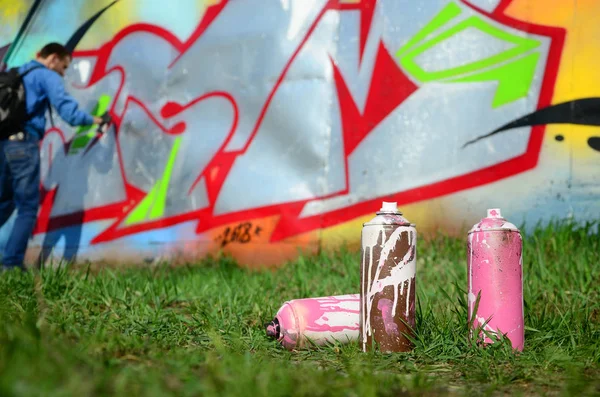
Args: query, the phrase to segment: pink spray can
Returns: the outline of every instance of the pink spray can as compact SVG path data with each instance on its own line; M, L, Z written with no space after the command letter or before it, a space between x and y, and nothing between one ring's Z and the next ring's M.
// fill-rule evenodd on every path
M267 335L278 340L287 350L301 349L312 345L321 346L334 342L347 343L358 340L359 328L360 294L322 297L291 300L284 303L277 313L273 321L265 326Z
M517 227L503 218L499 209L488 209L486 218L484 218L469 231L467 245L468 299L468 311L469 319L473 319L471 334L475 329L480 327L488 333L498 335L503 334L509 339L514 349L522 351L524 346L524 313L522 271L522 237ZM482 331L479 336L485 344L494 342ZM480 292L481 296L475 315L473 313L477 297Z

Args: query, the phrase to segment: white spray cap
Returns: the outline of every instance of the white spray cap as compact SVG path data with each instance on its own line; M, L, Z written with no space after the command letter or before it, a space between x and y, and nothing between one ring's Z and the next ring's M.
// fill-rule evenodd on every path
M398 202L383 202L381 207L380 212L391 212L395 213L398 212L397 203Z
M501 211L499 208L495 208L493 209L487 209L487 217L490 218L502 218Z
M409 226L411 225L409 221L403 217L397 206L397 202L386 202L384 201L379 211L375 213L378 215L367 222L363 224L363 226L374 225L400 225Z

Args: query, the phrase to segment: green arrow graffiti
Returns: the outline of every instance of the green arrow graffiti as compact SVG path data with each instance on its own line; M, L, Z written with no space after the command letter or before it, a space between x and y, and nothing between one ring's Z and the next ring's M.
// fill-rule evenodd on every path
M168 188L174 165L180 146L182 137L178 136L174 141L169 158L165 167L162 178L158 180L152 189L147 195L134 209L128 216L125 221L126 226L136 223L140 223L145 221L152 220L162 217L164 214L166 203Z
M541 53L534 50L540 46L540 42L532 38L517 36L489 23L477 16L469 16L437 34L435 33L462 13L461 7L454 3L450 3L439 13L412 38L397 51L396 55L402 67L416 79L424 83L436 81L448 83L498 81L498 87L491 107L495 108L526 96L530 89ZM426 71L416 62L416 58L420 55L455 35L469 28L473 28L502 41L512 44L510 48L498 53L469 63L439 71Z

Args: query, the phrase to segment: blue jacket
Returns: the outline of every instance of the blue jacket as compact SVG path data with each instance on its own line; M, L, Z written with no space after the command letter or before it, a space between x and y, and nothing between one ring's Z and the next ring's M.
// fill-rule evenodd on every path
M21 74L35 66L41 66L43 67L32 71L25 76L23 80L26 96L26 109L31 118L24 125L25 132L36 135L40 140L44 135L46 124L46 119L45 115L48 109L46 99L48 99L61 118L72 126L85 125L93 125L93 117L89 114L80 110L78 104L75 99L66 92L63 78L57 73L45 67L39 62L33 60L18 68Z

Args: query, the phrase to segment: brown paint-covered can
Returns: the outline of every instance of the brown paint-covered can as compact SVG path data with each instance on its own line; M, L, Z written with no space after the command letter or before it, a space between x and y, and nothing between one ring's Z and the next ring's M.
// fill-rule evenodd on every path
M383 352L404 352L412 350L413 346L406 335L412 336L415 325L416 256L416 247L417 235L416 228L399 212L395 203L384 202L376 217L363 225L361 238L362 242L361 282L360 295L360 319L359 342L364 352L377 348Z

